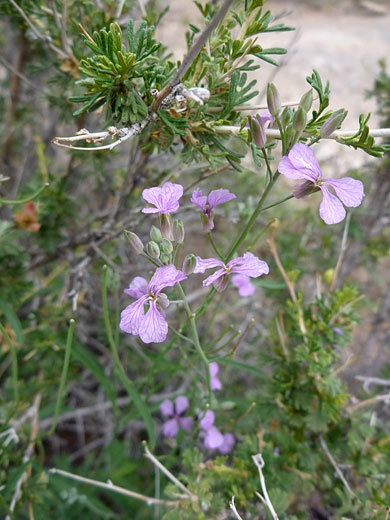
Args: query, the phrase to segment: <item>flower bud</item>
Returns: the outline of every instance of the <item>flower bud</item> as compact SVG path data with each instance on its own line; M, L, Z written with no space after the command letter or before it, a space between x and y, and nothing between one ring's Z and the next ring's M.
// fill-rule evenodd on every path
M173 246L170 240L164 238L159 245L161 252L166 254L169 255L171 254L173 250Z
M287 129L293 118L293 113L291 109L292 108L286 107L285 108L282 113L281 118L281 123L283 128L286 129Z
M158 259L160 256L160 250L159 246L156 242L152 241L151 241L147 243L146 249L147 253L151 258Z
M328 269L324 272L323 277L325 283L330 284L333 280L335 272L334 269L330 268L331 269Z
M343 109L339 109L331 114L331 115L325 122L320 129L320 137L329 137L335 130L339 128L346 117L348 112Z
M153 225L151 228L150 233L150 239L158 244L162 241L162 236L161 232L157 227Z
M169 255L165 253L161 253L160 256L160 260L162 263L162 264L166 265L170 264L171 260Z
M267 103L269 112L274 116L278 115L281 109L281 104L280 97L278 91L276 87L273 83L268 83L267 90Z
M160 214L159 216L159 220L161 233L163 238L167 238L169 240L173 240L172 226L172 222L170 214Z
M301 106L298 106L298 107L294 114L293 119L293 127L296 132L301 132L305 129L306 125L306 120L307 116L305 111L304 110Z
M300 107L307 113L308 113L312 105L313 101L313 95L312 90L310 90L304 94L301 98L300 102L299 103L299 107Z
M137 255L141 254L144 248L144 246L140 238L135 233L124 230L124 234L129 243L131 248L133 252Z
M173 224L173 235L174 239L177 243L182 244L184 241L184 237L185 235L183 221L180 219L176 219Z
M249 119L249 125L253 141L259 148L264 148L266 141L266 136L263 122L260 116L258 115Z
M186 275L189 275L193 273L196 266L197 261L196 260L196 256L193 254L189 254L185 257L182 268L182 272Z
M227 286L229 279L228 275L224 275L220 277L213 283L214 288L219 292L221 292L225 290Z

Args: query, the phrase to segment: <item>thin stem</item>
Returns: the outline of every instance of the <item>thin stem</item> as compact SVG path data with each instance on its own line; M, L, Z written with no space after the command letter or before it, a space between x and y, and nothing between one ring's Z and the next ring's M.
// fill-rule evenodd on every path
M347 490L352 496L356 497L356 495L352 490L344 476L340 468L330 452L326 443L322 436L319 437L319 438L321 446L325 454L329 460L336 472L342 482Z
M262 455L259 453L251 457L254 463L258 469L260 482L263 494L263 497L258 493L256 493L258 497L262 500L263 503L267 505L273 519L274 520L278 520L278 516L272 504L267 491L264 477L262 469L265 465Z
M55 430L57 423L60 411L63 395L65 385L69 366L71 350L73 336L75 325L75 319L70 319L65 350L65 354L64 363L61 376L57 399L54 416L51 428L50 427L49 435L52 435Z
M330 287L331 292L334 289L338 276L344 256L345 251L347 247L347 242L349 227L351 218L351 214L352 213L348 212L344 228L341 245L340 252L334 272L333 278Z
M265 148L262 148L262 151L266 165L267 169L268 176L267 174L268 180L268 182L271 182L273 177L273 175L269 162L267 152Z
M19 400L18 383L18 364L16 348L12 342L4 326L0 323L0 330L4 337L7 344L9 348L12 360L12 380L14 395L14 399L16 402Z
M194 341L194 345L204 365L205 369L207 385L209 397L211 401L212 395L209 362L200 344L198 333L196 325L196 314L192 312L189 306L187 301L186 296L182 288L180 283L177 283L177 286L183 301L183 305L186 313L189 320L193 335Z
M216 253L220 260L223 260L223 256L216 245L213 239L211 232L208 232L207 234L211 245Z
M26 203L33 200L41 194L49 185L49 183L46 183L34 193L32 195L28 196L25 198L17 200L9 200L0 198L0 204L5 205L17 205Z
M271 208L281 204L295 197L294 196L293 194L290 195L274 203L263 208L262 208L260 212L263 212Z

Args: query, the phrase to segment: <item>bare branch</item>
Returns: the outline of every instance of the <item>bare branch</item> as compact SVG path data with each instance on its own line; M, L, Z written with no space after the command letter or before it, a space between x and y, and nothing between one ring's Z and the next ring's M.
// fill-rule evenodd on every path
M232 496L232 499L229 505L235 516L238 520L243 520L241 516L239 514L235 506L234 499L236 497Z
M383 386L390 387L390 379L385 379L374 377L357 375L355 378L356 379L363 382L363 389L367 392L369 392L370 385L372 384L380 386Z
M278 520L278 516L274 509L267 492L265 481L262 469L265 465L264 461L260 452L257 454L252 456L252 460L258 469L261 487L262 488L263 496L258 493L256 493L263 502L268 508L272 516L273 520Z
M334 468L337 474L347 490L352 496L356 497L355 493L352 490L344 476L339 466L335 460L330 452L326 443L322 436L320 436L320 443L323 450L325 454Z

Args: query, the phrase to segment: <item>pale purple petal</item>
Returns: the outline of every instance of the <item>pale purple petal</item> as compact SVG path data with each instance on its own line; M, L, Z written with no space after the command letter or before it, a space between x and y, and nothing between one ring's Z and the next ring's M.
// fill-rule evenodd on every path
M137 299L147 294L148 284L147 280L146 280L142 277L135 277L130 284L128 289L125 289L124 292L125 293L134 298Z
M198 189L192 193L191 202L199 207L204 213L206 212L207 196L202 196L202 191Z
M332 327L332 331L337 334L340 335L344 335L343 331L339 328L338 327L334 327L333 329Z
M350 207L355 207L359 206L362 202L364 195L364 186L362 182L358 180L348 177L340 179L323 179L323 182L332 187L335 191L337 196L342 202L345 206Z
M218 451L222 454L228 454L232 449L235 444L235 440L234 436L230 433L226 433L223 437L223 443L218 447Z
M163 214L176 212L179 208L178 200L183 196L183 187L180 185L167 182L161 187L155 187L143 190L142 195L146 201L156 206L158 212ZM155 210L151 211L149 207L142 210L145 213L155 213Z
M178 415L180 415L189 408L189 402L186 396L178 396L175 401L175 407L177 416Z
M151 214L160 213L160 210L156 208L144 208L143 207L142 212L146 214Z
M206 259L201 259L198 255L196 258L197 263L193 273L203 273L208 269L215 267L219 267L224 266L224 264L221 260L212 258Z
M224 437L221 433L216 427L212 426L207 432L206 436L204 440L204 444L207 449L212 450L218 448L222 445L224 441Z
M211 191L208 197L209 208L211 212L211 210L218 205L225 203L236 198L235 194L229 192L229 190L220 188L222 189L220 189Z
M210 375L211 377L215 377L217 374L219 370L219 366L217 362L211 362L209 365L209 369Z
M168 325L165 319L162 314L158 310L155 301L151 301L149 309L142 320L139 325L139 335L141 340L145 343L160 343L165 341L168 331Z
M294 197L299 199L312 194L313 193L317 191L319 191L320 188L314 184L313 183L312 181L304 181L304 182L297 185L295 187L293 194Z
M322 173L319 165L312 150L307 146L301 143L298 143L293 146L288 155L282 158L278 166L279 172L288 178L295 179L305 179L315 183L317 179L321 177Z
M268 274L269 268L266 262L259 259L256 256L249 252L246 252L243 257L236 258L229 262L228 261L227 268L232 266L231 273L243 274L255 278L264 274Z
M215 418L215 414L211 410L207 410L203 417L200 421L200 427L205 430L207 430L211 428L214 423Z
M222 384L220 380L216 377L212 377L210 383L211 385L211 389L214 391L218 391L222 389Z
M329 192L326 186L322 185L321 189L323 196L319 211L320 217L324 220L327 225L336 224L342 221L345 217L346 213L344 208L342 204L338 198Z
M193 422L193 418L191 417L179 417L178 420L181 426L184 430L188 432L191 431Z
M203 286L206 287L207 287L213 284L217 280L227 274L225 269L224 268L218 270L203 281ZM223 290L226 286L225 284L223 288L220 288L220 290Z
M163 415L168 416L173 416L174 414L174 409L173 404L169 399L165 400L160 404L160 410Z
M231 277L231 280L234 286L238 288L240 297L248 297L254 294L256 290L255 284L251 283L250 278L246 275L240 274L236 274Z
M275 121L275 119L268 110L267 110L259 114L262 121L264 125L268 122L266 121L270 121L270 125L272 125ZM257 116L253 116L251 117L255 117Z
M176 436L179 430L179 426L177 418L173 418L164 423L162 429L164 437L165 436L171 438Z
M175 285L175 283L185 280L187 277L173 265L171 264L166 266L158 267L150 280L148 288L155 294L158 294L162 289L166 287Z
M121 312L120 329L124 332L135 335L139 333L139 329L144 318L144 305L147 300L147 296L144 296L139 299L128 306Z

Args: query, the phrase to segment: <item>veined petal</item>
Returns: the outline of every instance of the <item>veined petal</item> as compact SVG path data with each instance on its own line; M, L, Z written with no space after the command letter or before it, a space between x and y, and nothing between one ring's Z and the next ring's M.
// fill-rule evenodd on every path
M188 432L192 429L193 419L192 417L179 417L178 420L180 424L180 425L184 430Z
M202 190L198 189L192 193L191 202L199 207L204 213L206 212L207 196L203 196L201 191Z
M173 265L170 264L166 266L158 267L152 277L149 283L148 289L155 294L158 294L162 289L166 287L175 285L175 283L185 280L188 277Z
M211 285L217 280L221 277L227 274L225 269L220 269L218 270L203 281L203 283L202 283L204 287L207 287ZM227 287L226 286L225 283L223 288ZM221 287L220 290L222 290Z
M362 182L358 180L348 177L338 179L323 179L323 182L332 187L335 191L337 196L342 202L345 206L350 207L355 207L359 206L362 202L364 195L364 186Z
M179 209L179 205L178 201L183 194L183 188L181 185L168 182L161 187L156 187L144 189L142 193L144 200L156 206L158 211L154 210L154 208L145 208L141 211L145 213L171 213L176 211Z
M296 143L289 152L288 156L290 160L293 165L297 170L304 171L307 176L308 180L316 181L322 174L321 169L312 149L308 146L302 143Z
M323 199L320 205L320 211L319 209L320 217L329 225L336 224L342 221L345 217L346 213L344 208L342 204L338 198L329 192L329 191L325 185L321 185L321 190L323 195Z
M207 430L212 427L213 423L214 425L215 416L214 412L210 411L212 410L207 410L203 417L200 421L200 426L203 430Z
M160 210L156 208L144 208L143 207L142 212L148 214L153 214L160 213Z
M262 261L250 252L246 252L243 257L241 257L234 259L227 264L228 267L232 266L231 272L234 273L247 275L247 276L256 278L264 274L269 274L269 269L268 264L264 261Z
M176 436L179 430L179 426L177 418L173 418L164 423L162 429L164 437L165 436L171 438Z
M135 277L130 284L128 289L125 289L124 292L125 293L134 298L137 299L147 294L148 282L142 277Z
M173 404L169 399L165 400L160 404L160 410L163 415L168 416L173 416L174 414L174 409Z
M210 209L211 210L218 205L225 203L236 198L236 194L230 193L228 189L220 189L216 190L212 190L208 196L208 200Z
M222 267L225 265L224 264L221 260L212 258L206 259L202 259L198 256L196 256L196 262L197 260L196 266L194 270L194 273L203 273L208 269L215 267Z
M168 325L165 319L162 315L157 309L156 302L151 300L149 309L141 321L139 325L139 335L141 340L145 343L160 343L165 341L168 331Z
M140 325L144 318L144 305L147 299L147 296L143 296L124 309L121 314L120 329L124 332L135 335L139 333Z
M176 414L179 415L180 415L189 408L189 402L187 397L183 396L178 396L175 400L175 404Z
M235 440L234 436L230 433L226 433L223 437L223 443L218 447L218 451L223 454L225 454L229 453L235 444Z
M231 280L234 286L238 288L239 294L242 297L248 297L252 295L253 295L256 290L256 286L252 283L251 283L250 279L247 275L239 274L234 274L231 278Z
M220 431L215 427L213 425L207 432L204 442L205 447L208 449L212 450L218 448L223 444L224 440L224 438Z

